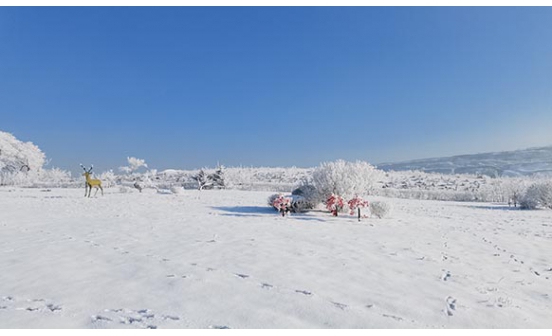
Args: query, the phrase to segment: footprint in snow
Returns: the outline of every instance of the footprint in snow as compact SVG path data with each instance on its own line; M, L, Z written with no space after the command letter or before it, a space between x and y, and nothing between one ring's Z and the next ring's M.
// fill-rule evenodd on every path
M312 293L308 291L304 290L295 290L295 292L309 296L313 294Z
M237 273L234 275L240 278L245 279L249 277L249 275L243 274L239 274Z
M157 322L161 322L170 320L175 321L180 320L180 318L174 315L170 315L164 314L159 317L151 309L141 309L137 310L118 308L120 309L106 309L100 314L91 316L92 324L99 324L99 327L105 327L106 324L117 323L123 324L138 328L149 329L157 329Z
M344 309L348 307L348 305L342 303L336 302L332 302L334 301L330 302L336 307L342 310L346 310Z
M451 275L450 271L445 271L447 272L443 274L441 278L444 281L448 281L446 280L450 279Z
M382 314L382 316L394 319L398 321L401 321L405 319L402 318L394 315Z
M450 296L449 295L446 299L446 307L445 311L448 317L449 316L453 316L453 311L455 311L456 307L456 299Z

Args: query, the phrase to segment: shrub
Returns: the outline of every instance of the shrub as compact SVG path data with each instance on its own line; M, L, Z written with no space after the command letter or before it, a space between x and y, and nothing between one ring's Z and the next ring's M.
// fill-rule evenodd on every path
M552 208L552 182L542 182L540 183L536 183L530 186L520 200L520 207L523 209L535 209L539 207L543 207Z
M125 186L119 186L119 193L131 193L133 192L132 188Z
M304 184L299 187L292 192L292 196L298 196L302 197L301 203L305 203L303 205L304 209L314 209L316 205L320 203L321 201L318 196L318 192L314 186L310 184Z
M274 201L282 194L274 194L270 196L269 196L267 200L267 204L272 207L274 206Z
M388 215L391 209L390 205L388 203L379 201L374 201L376 202L370 202L369 207L371 214L379 218L382 218Z
M280 200L284 200L289 203L290 211L295 213L302 212L306 211L310 209L310 205L303 196L297 195L292 195L274 194L269 196L267 200L268 205L279 211L281 206L284 203ZM279 203L276 201L280 199Z

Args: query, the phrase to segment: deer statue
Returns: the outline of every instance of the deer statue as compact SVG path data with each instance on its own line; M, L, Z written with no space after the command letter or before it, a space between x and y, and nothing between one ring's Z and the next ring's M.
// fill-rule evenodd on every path
M88 193L88 197L90 197L91 191L93 187L97 189L96 190L95 197L99 188L101 191L103 197L103 189L101 185L101 181L98 179L92 179L90 178L91 172L93 168L93 164L88 171L82 164L79 165L84 169L83 177L84 175L86 179L85 188L85 198L87 195L87 191Z

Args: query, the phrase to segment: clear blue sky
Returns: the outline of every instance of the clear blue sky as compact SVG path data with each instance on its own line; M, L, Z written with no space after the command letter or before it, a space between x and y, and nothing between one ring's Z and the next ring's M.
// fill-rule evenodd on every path
M0 8L0 129L14 134L19 139L36 143L52 160L50 165L77 171L79 162L95 164L99 171L125 165L127 155L145 159L151 168L196 168L215 164L257 166L316 166L322 161L339 159L368 161L373 163L479 152L515 149L552 144L552 8L195 8Z

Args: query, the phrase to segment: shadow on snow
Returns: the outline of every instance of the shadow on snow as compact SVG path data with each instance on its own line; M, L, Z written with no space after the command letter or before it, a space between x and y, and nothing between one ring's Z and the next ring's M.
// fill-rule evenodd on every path
M220 207L211 207L212 209L219 210L227 212L226 216L249 217L260 217L263 215L268 215L281 216L275 209L267 206L242 206L226 207L222 206ZM293 214L293 213L287 216L289 216L294 219L300 220L325 222L325 220L304 214Z
M504 205L462 205L463 207L467 207L473 209L478 209L493 210L512 211L517 211L524 210L519 207L520 206L516 207Z
M242 216L246 217L251 216L256 216L266 214L272 214L276 213L274 209L268 207L256 206L241 206L227 207L221 206L223 207L212 207L213 209L222 211L230 213L235 216Z

